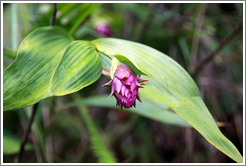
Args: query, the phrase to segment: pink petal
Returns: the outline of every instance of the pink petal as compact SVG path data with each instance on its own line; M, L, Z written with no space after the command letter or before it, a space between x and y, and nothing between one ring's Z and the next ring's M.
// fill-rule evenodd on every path
M114 94L115 86L113 84L111 88L111 93L109 97L110 97Z
M127 84L132 84L133 83L135 78L133 78L135 77L131 75L125 82Z
M131 86L130 91L133 92L136 88L137 87L135 83L134 82Z
M121 81L123 85L128 86L130 86L132 84L126 81L123 80Z
M117 93L119 93L122 87L122 84L120 80L116 78L114 78L115 82L115 89Z
M136 77L139 82L144 82L149 81L147 79L139 78L141 77Z
M132 96L130 93L127 97L127 101L129 101Z
M125 86L123 84L122 86L121 93L124 97L125 93L126 89L127 90Z
M123 95L127 97L129 94L130 93L128 89L125 90L125 95Z
M112 80L110 80L110 81L104 84L103 86L111 86L112 84Z
M120 69L119 68L115 74L115 78L116 77L122 80L125 78L131 77L130 76L130 72L126 70Z
M139 96L139 93L138 94L137 92L136 97L140 102L142 102Z
M138 87L141 88L145 88L141 85L140 85L138 81L135 82Z

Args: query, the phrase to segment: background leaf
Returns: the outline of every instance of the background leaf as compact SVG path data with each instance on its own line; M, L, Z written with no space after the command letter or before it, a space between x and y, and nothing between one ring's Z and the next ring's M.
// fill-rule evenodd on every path
M200 96L197 86L187 72L176 62L164 54L150 47L137 43L124 40L108 38L94 40L93 43L96 45L97 49L105 54L113 56L119 54L126 57L139 67L139 70L150 74L150 77L144 76L142 77L149 80L146 84L145 88L140 90L140 94L142 93L169 106L204 136L210 143L237 162L242 162L243 160L241 155L236 148L219 130L213 118L207 109Z
M20 144L21 144L21 140L16 137L15 136L8 132L4 131L3 138L3 154L7 155L8 154L14 154L19 152ZM25 149L25 150L29 150L33 149L33 146L31 144L26 144Z
M3 54L4 56L9 58L10 59L15 60L17 52L13 50L5 48L3 50Z
M101 75L102 71L102 64L101 59L93 44L87 41L73 41L67 48L52 78L51 83L51 93L55 95L63 95L75 92L83 88L84 87L89 85L96 81Z
M104 163L115 163L117 162L112 152L107 149L105 142L98 132L98 131L93 121L90 116L89 111L84 105L80 105L79 108L80 114L83 119L84 123L85 123L87 128L89 132L93 150L95 154L99 159L99 162ZM77 100L81 98L77 95L73 95L73 98Z
M73 35L76 30L80 25L86 17L87 17L101 4L94 3L90 4L86 3L88 4L84 4L80 7L82 8L78 8L79 10L79 11L76 16L72 21L71 19L72 25L72 27L69 32L70 35ZM77 7L77 4L76 5Z
M9 110L16 109L28 106L33 104L50 95L49 88L49 84L51 77L67 46L71 42L71 38L67 34L67 33L60 28L56 27L43 27L36 30L27 36L22 42L19 48L16 60L6 70L3 75L3 96L4 110Z
M190 125L175 113L171 111L169 107L160 102L154 101L150 99L146 96L142 96L142 103L137 102L137 106L136 108L124 109L123 110L131 113L135 113L148 118L156 120L163 123L185 127L190 126ZM116 109L120 109L121 108L115 106L116 100L114 97L109 98L108 95L100 95L102 96L97 96L80 99L78 99L72 102L66 103L65 107L81 106L82 105L99 107L103 107Z

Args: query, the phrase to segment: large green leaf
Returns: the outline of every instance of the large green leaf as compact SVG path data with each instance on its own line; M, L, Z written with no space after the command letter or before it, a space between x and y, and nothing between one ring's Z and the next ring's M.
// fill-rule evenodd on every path
M4 74L4 110L9 110L21 108L35 103L47 97L54 95L59 96L75 92L93 83L101 76L102 70L102 64L101 59L95 47L91 42L85 41L76 41L72 42L68 34L58 27L44 27L46 28L41 28L35 31L26 37L21 44L15 62L11 64Z
M49 84L51 77L61 58L67 46L71 42L71 38L67 34L67 33L60 28L56 27L44 27L36 30L27 36L22 42L18 50L17 58L14 63L9 66L4 73L3 78L3 96L4 110L9 110L21 108L35 103L42 99L47 97L51 95L49 88Z
M167 124L175 125L180 126L186 127L190 125L189 124L175 113L168 109L171 109L164 104L150 99L146 96L142 97L142 103L137 102L137 106L136 108L124 109L125 111L129 111L129 112L138 114L145 117ZM95 96L87 98L79 99L76 100L69 103L66 103L65 106L66 108L69 107L85 105L90 106L100 107L104 107L116 109L121 109L118 107L116 107L116 99L113 97L109 98L108 95L104 95L100 96Z
M197 86L187 72L176 62L164 54L156 50L145 45L124 40L109 38L101 38L93 41L99 51L109 56L120 55L124 56L127 58L141 71L148 74L148 76L142 76L149 80L144 88L140 90L140 95L143 94L163 103L170 107L180 116L184 119L206 138L209 142L221 151L233 159L238 162L243 162L243 158L234 145L222 134L200 96Z
M87 41L73 41L67 48L52 78L51 83L51 90L52 94L59 96L75 92L83 88L84 87L89 85L96 81L101 75L102 71L102 64L101 59L93 44Z

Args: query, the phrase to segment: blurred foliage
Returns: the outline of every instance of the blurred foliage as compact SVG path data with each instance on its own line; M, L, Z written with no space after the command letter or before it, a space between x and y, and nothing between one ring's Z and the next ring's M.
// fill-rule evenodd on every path
M8 132L10 131L4 131L3 138L3 152L5 155L8 154L14 154L18 152L19 151L19 147L21 142L22 141L14 136L12 136L14 135ZM31 144L27 144L25 147L25 150L33 150L33 146Z
M188 71L190 66L190 55L194 48L192 43L196 29L197 19L202 4L135 4L131 3L119 4L95 4L93 8L85 4L65 4L58 4L56 24L71 32L74 25L78 25L73 34L75 39L90 40L103 36L94 30L94 26L99 22L108 22L113 30L113 37L126 39L146 44L169 55ZM141 116L123 111L114 111L115 108L88 107L96 129L107 143L105 151L110 150L118 162L234 162L210 145L193 129L163 124L154 120L147 119ZM68 102L75 101L70 95L60 97L53 97L41 101L24 155L23 162L100 162L91 147L93 142L90 138L91 131L81 118L79 110L76 106L64 108ZM196 79L201 95L216 121L224 122L224 126L220 128L224 135L229 138L242 154L243 146L243 32L241 31L198 75ZM4 69L13 62L16 51L13 47L13 42L16 42L18 46L25 36L39 27L49 25L54 4L17 4L17 18L14 23L18 25L15 33L13 33L13 23L10 16L14 14L10 4L3 4L3 39L4 55L3 59ZM243 4L215 4L209 4L206 10L197 48L197 64L216 48L222 40L232 32L234 27L243 19ZM4 112L3 122L4 134L4 151L12 154L4 154L3 162L13 162L21 139L23 135L31 109L30 106L23 111ZM100 87L109 79L103 75L97 82L79 92L84 98L96 95L108 94L110 89ZM17 34L15 41L11 41L13 34ZM5 140L14 142L5 144Z

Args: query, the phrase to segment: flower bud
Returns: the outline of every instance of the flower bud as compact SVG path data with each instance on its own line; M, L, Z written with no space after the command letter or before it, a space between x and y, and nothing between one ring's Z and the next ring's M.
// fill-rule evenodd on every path
M110 24L105 23L101 23L95 26L95 31L102 35L106 36L107 37L112 36L113 32L109 25Z
M133 106L136 107L136 99L138 99L141 103L141 98L140 100L138 89L141 88L145 88L139 83L147 81L149 81L136 76L132 70L125 64L122 64L117 67L113 80L112 80L107 83L103 85L106 86L111 86L111 92L110 96L114 95L117 101L116 106L120 106L125 108L129 108Z

